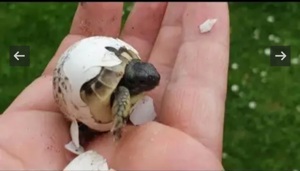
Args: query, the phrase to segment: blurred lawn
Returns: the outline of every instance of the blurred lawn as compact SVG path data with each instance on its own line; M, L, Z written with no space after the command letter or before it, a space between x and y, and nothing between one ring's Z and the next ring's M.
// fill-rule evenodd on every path
M296 154L300 143L300 130L298 126L300 122L300 102L299 83L299 68L297 63L300 58L300 50L296 48L300 42L299 36L300 24L297 20L300 15L300 3L231 3L230 7L231 29L231 53L225 126L224 149L223 160L226 170L243 170L247 169L266 170L295 170L300 169L300 155ZM6 108L23 88L39 75L55 52L60 42L67 33L77 4L73 3L1 3L0 8L0 20L1 24L0 31L0 95L0 114ZM268 57L265 53L269 45L292 45L292 60L294 64L290 67L269 67ZM31 66L27 68L18 67L14 68L10 67L8 63L9 45L29 45L31 49ZM275 42L271 40L275 38Z

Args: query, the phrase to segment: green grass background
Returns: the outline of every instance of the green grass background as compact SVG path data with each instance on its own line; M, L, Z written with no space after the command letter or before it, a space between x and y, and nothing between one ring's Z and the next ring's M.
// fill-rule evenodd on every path
M298 36L300 29L300 3L230 3L231 41L228 92L226 108L223 162L226 170L286 170L297 171L300 166L300 156L297 151L300 144L300 108L299 77L300 69L298 64L294 64L290 67L269 67L268 57L264 52L269 45L291 45L293 61L297 62L300 56L299 46L300 40ZM73 3L1 3L0 8L0 82L0 114L21 91L27 85L40 74L56 50L63 38L68 32L77 4ZM31 49L31 67L10 67L8 61L9 45L29 45ZM280 42L274 43L268 39L271 34L280 38ZM239 85L239 91L231 91L231 85ZM256 102L256 108L252 109L248 106L251 101ZM274 17L274 22L266 21L269 16ZM238 69L230 68L234 62ZM254 38L255 32L259 34Z

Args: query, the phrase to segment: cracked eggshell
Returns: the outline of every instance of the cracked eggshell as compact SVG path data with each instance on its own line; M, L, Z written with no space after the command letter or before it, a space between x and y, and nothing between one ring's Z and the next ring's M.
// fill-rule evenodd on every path
M85 171L83 170L90 171L108 171L109 169L106 159L95 151L90 150L79 155L75 158L65 167L63 171Z
M76 146L73 141L71 141L67 144L65 144L65 148L69 151L73 153L78 155L84 152L85 151L83 147L79 145L79 147L76 147Z
M73 99L78 101L72 101L81 105L85 105L80 97L80 89L83 84L89 80L93 78L101 71L101 67L105 66L109 67L118 65L122 62L115 54L104 48L107 46L111 46L117 49L123 46L125 46L131 49L137 53L131 46L124 42L118 39L107 37L103 37L98 36L94 37L91 37L80 40L79 42L75 44L67 50L63 56L65 56L65 60L62 60L62 67L64 74L68 77L71 87L73 91L72 93Z
M71 124L70 129L70 133L72 142L73 142L75 147L78 148L80 147L79 138L79 126L77 121L75 119Z
M208 19L200 25L199 26L200 31L201 33L205 33L211 31L212 28L217 21L217 19Z
M54 93L56 97L57 95L59 106L64 114L65 113L67 118L71 120L79 120L92 128L100 131L104 129L107 130L112 125L110 124L102 125L91 121L91 115L89 115L89 109L82 100L80 96L80 90L83 84L96 76L100 73L102 67L105 66L109 67L119 65L122 61L112 52L108 51L105 47L110 46L118 49L123 46L133 51L138 55L138 53L132 46L121 40L116 38L99 36L94 36L83 39L77 42L68 48L62 55L57 64L55 74L54 72L54 77L56 77L60 80L68 80L64 82L67 89L62 90L62 96L57 93L58 90L54 88ZM62 84L61 82L58 84Z
M152 97L146 96L145 97L136 103L133 107L133 111L130 116L130 121L135 125L140 125L144 124L148 122L154 121L157 115L156 114Z

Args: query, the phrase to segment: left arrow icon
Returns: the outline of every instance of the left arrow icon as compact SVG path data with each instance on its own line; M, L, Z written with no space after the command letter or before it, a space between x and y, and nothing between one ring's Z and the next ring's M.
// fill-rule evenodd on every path
M18 51L14 54L14 58L18 60L20 59L18 58L25 57L25 55L23 55L19 54L19 51Z

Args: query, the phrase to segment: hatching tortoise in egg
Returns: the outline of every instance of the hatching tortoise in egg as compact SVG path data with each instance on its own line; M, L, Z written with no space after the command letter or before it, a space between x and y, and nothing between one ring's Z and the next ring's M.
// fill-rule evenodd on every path
M138 53L133 47L122 40L110 37L98 36L94 36L83 39L69 47L60 58L54 71L53 83L54 89L54 97L59 107L68 119L72 121L71 128L70 128L72 140L76 147L79 148L78 131L78 126L77 122L82 123L92 130L103 132L110 131L114 134L114 139L118 140L121 136L123 126L127 123L133 105L144 96L144 92L154 89L159 83L160 79L160 75L154 66L150 63L142 61Z

